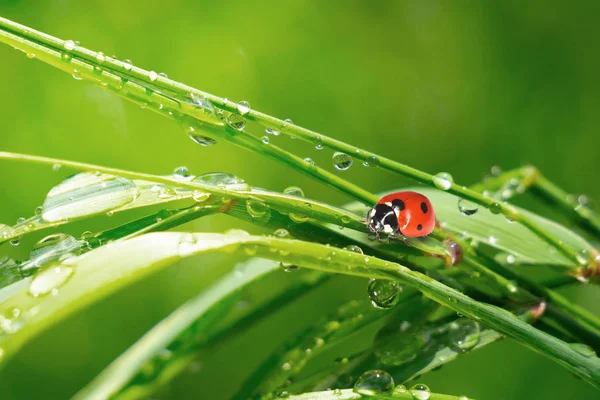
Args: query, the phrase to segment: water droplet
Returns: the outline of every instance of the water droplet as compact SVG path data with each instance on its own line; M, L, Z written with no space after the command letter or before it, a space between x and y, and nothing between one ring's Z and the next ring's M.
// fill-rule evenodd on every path
M80 72L76 69L74 69L73 72L72 77L76 80L81 80L83 79L80 74Z
M182 179L190 177L191 175L187 167L183 166L181 166L174 169L173 176L178 179Z
M289 395L288 391L284 390L283 390L281 391L277 394L278 399L279 398L288 398L289 396Z
M332 160L335 168L338 170L344 171L349 169L352 165L353 163L353 159L350 155L343 153L339 152L335 152L332 157Z
M500 203L496 202L492 204L491 204L489 208L490 212L493 214L500 214L502 211L502 206Z
M197 190L194 190L192 197L194 201L199 202L197 203L203 202L209 199L211 195L210 193Z
M489 236L488 239L488 243L491 245L496 245L497 243L497 238L494 236Z
M35 58L35 54L30 52L27 52L26 55L27 58L31 59Z
M458 200L458 208L461 213L466 216L470 216L475 214L478 210L478 205L475 203L468 200L462 198Z
M302 189L296 186L290 186L283 190L283 194L291 196L300 197L305 197L304 193Z
M138 197L139 193L137 186L131 181L125 178L100 173L82 172L74 175L64 180L50 190L43 204L42 219L49 222L60 221L92 214L105 212L124 205L133 201Z
M588 249L582 249L576 252L576 256L577 260L580 265L585 266L590 262L590 253Z
M154 81L158 78L158 74L154 71L150 71L148 75L149 79L153 82Z
M404 394L408 392L408 390L404 385L400 384L395 387L393 393L396 394Z
M390 394L394 389L394 382L392 377L386 372L382 370L371 370L362 374L357 380L352 391L361 395L368 396L373 396Z
M469 400L469 398L467 396L463 395L462 395L457 399L460 400Z
M245 114L249 113L250 109L250 104L246 101L242 101L238 103L237 108L241 115L245 115Z
M101 52L98 52L96 55L96 61L99 63L103 63L106 59L105 55Z
M280 267L286 272L292 272L298 270L299 268L297 265L285 263L280 263Z
M55 163L54 165L53 163L52 170L56 172L56 171L61 170L59 169L63 166L59 163Z
M514 264L516 260L515 256L509 253L503 252L499 253L498 253L494 256L494 260L500 264L505 266L509 266Z
M307 221L308 221L309 217L307 215L296 213L289 213L288 215L291 220L297 223L303 223Z
M275 231L273 235L280 238L284 238L289 237L289 233L286 229L280 228Z
M240 131L244 129L246 125L246 120L240 115L231 113L227 116L226 121L229 125L235 129Z
M72 267L64 265L59 264L55 265L51 265L47 268L36 275L31 282L29 288L29 293L35 297L51 293L55 295L58 288L65 284L72 275L74 271Z
M343 248L346 249L346 250L360 254L364 254L362 249L359 246L355 245L349 245Z
M242 179L233 174L221 172L216 172L200 175L195 178L190 182L206 185L216 186L227 190L242 191L246 191L250 189L250 186Z
M168 78L168 75L166 73L162 72L160 72L159 74L158 72L158 77L160 77L166 79Z
M70 51L74 50L75 46L75 42L72 40L68 40L64 42L64 48L69 51Z
M265 136L263 136L261 140L264 144L269 144L269 137Z
M260 201L256 200L246 200L246 209L250 215L254 218L261 218L266 217L266 218L270 217L270 210L268 206L264 203Z
M519 288L516 282L512 281L508 281L505 287L505 289L507 292L509 296L513 296L517 294L519 292Z
M375 354L378 360L385 365L393 366L397 366L405 364L416 359L423 349L427 346L431 339L429 331L419 326L413 326L407 321L392 321L378 331L373 344Z
M410 388L410 392L414 399L417 400L428 400L431 396L431 392L428 386L424 384L416 384Z
M68 53L63 53L61 57L61 61L67 63L71 62L72 58L72 56Z
M131 60L127 59L123 61L123 67L126 71L130 71L132 68L132 64Z
M585 344L579 343L573 343L569 344L570 348L581 355L585 357L594 357L597 355L596 354L592 347L589 346Z
M448 336L449 345L457 352L465 352L476 346L480 338L480 328L478 323L466 318L464 318L453 322L449 325Z
M375 156L369 156L367 160L363 162L363 166L368 167L376 167L378 166L380 162L378 158Z
M216 144L218 142L217 141L210 137L205 136L200 134L196 132L196 129L192 126L186 126L184 129L188 134L191 140L200 145L204 147L208 147Z
M323 148L323 139L319 136L318 136L314 139L315 149L318 150L322 150Z
M281 127L281 129L282 131L287 130L290 125L293 125L293 121L292 120L288 118L289 119L285 119Z
M100 239L91 232L87 231L81 234L80 240L83 242L83 245L87 246L88 249L93 249L98 247L102 244Z
M341 389L337 388L333 390L333 395L337 396L341 396L343 393Z
M179 257L185 257L191 255L195 251L196 247L196 239L193 234L189 233L185 233L181 235L179 242Z
M46 236L35 244L31 249L29 257L30 257L29 264L36 267L40 267L49 262L65 258L65 256L79 254L81 247L81 243L72 236L63 233L59 233Z
M450 189L453 183L453 178L449 173L443 172L439 172L434 176L432 180L434 184L438 189L443 190L445 191Z
M306 162L309 166L316 167L316 165L317 165L315 161L313 161L310 157L306 157L305 159L304 157L304 162Z
M371 304L375 307L381 309L392 309L398 302L403 288L398 282L390 280L378 279L371 279L368 284L367 291ZM368 263L368 260L364 261Z

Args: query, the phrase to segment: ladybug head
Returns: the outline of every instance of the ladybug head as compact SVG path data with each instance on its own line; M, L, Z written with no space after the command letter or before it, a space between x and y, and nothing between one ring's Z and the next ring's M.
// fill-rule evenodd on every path
M376 204L367 214L367 224L371 232L377 233L380 232L384 232L388 234L394 234L399 233L398 217L393 208L385 204Z

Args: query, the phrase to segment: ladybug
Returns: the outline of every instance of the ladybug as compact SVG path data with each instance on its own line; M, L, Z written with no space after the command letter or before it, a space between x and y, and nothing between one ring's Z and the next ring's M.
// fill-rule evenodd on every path
M389 194L381 198L377 204L367 213L367 224L371 232L374 232L379 238L379 232L383 232L392 237L396 237L400 235L407 237L420 237L428 235L433 231L436 223L435 213L431 203L427 197L419 193L411 191L403 191Z

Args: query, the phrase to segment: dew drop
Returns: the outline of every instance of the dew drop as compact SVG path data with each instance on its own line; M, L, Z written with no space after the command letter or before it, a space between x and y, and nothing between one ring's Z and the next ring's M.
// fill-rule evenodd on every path
M64 42L64 48L69 51L70 51L74 50L75 46L75 42L72 40L68 40Z
M139 195L139 191L136 185L128 179L107 174L84 172L74 175L64 180L50 190L43 204L42 219L48 222L60 221L92 214L106 212L134 201Z
M38 267L42 266L49 262L64 258L66 256L79 254L82 244L72 236L63 233L59 233L46 236L35 244L31 249L29 257L30 257L29 264Z
M285 119L281 127L282 132L283 131L287 129L291 125L293 125L293 121L292 120L288 118L289 119Z
M241 115L245 115L245 114L249 113L250 109L250 104L246 101L240 101L237 106L237 110L239 111Z
M168 78L168 75L166 73L162 72L160 72L159 74L158 72L158 77L160 77L166 79Z
M428 386L424 384L416 384L410 388L410 392L414 399L417 400L428 400L431 396L431 392Z
M201 191L199 190L194 190L192 196L193 200L199 203L202 202L203 202L209 199L211 195L210 193Z
M350 155L340 152L335 152L332 157L332 160L335 168L338 170L344 171L349 169L352 165L353 163L353 159Z
M200 175L194 178L191 182L206 185L210 185L229 190L240 191L246 191L250 189L250 186L242 179L233 174L221 172L214 172L216 173L211 173Z
M310 166L315 167L317 166L316 162L311 159L310 157L306 157L305 159L304 157L304 162L305 162Z
M458 208L461 213L466 216L471 216L478 212L478 205L475 203L468 200L462 198L458 200Z
M33 53L28 52L27 54L26 52L26 57L30 59L31 59L35 58L35 54Z
M286 272L291 272L295 271L299 269L299 267L293 264L281 263L280 262L280 267Z
M466 318L461 319L451 323L448 330L448 338L449 344L456 352L465 352L475 347L480 339L480 328L478 323Z
M55 163L56 164L53 164L52 169L54 172L55 170L55 172L60 170L62 166L60 163Z
M79 81L83 79L80 74L80 72L76 69L74 69L73 72L72 76L74 79Z
M398 282L390 280L378 279L371 279L368 284L367 291L371 304L375 307L381 309L391 309L398 303L403 288Z
M231 113L227 116L226 121L230 126L237 130L241 131L245 128L246 124L246 120L240 115Z
M289 233L286 229L280 228L275 231L273 235L276 237L283 238L289 237L290 234Z
M379 159L375 156L369 156L367 160L363 162L363 166L368 167L377 167L380 163Z
M345 247L344 248L344 249L355 253L362 254L360 255L364 254L362 249L359 246L355 245L349 245Z
M590 253L588 249L583 249L576 252L576 258L579 264L583 266L587 266L590 261Z
M43 212L43 207L41 206L39 206L35 208L34 213L36 215L41 215Z
M261 218L270 216L270 210L268 206L264 203L260 201L256 200L246 200L246 209L250 215L254 218Z
M434 184L438 189L443 190L445 191L450 189L453 183L453 178L449 173L443 172L439 172L434 176L432 180Z
M302 189L296 186L290 186L283 190L283 194L291 196L300 197L305 197L304 193Z
M504 266L507 266L514 265L516 259L514 255L509 253L503 252L499 253L498 253L494 256L494 260L500 264Z
M61 57L61 60L66 63L67 63L71 62L72 58L72 56L68 53L63 53Z
M154 71L150 71L148 75L149 79L153 82L154 80L155 82L158 77L158 74Z
M371 370L362 374L357 380L352 391L361 395L368 396L386 395L391 394L394 389L394 381L390 374L382 370Z
M187 167L184 166L180 166L180 167L175 168L173 172L173 176L177 179L182 179L190 177L191 175Z
M269 144L269 137L265 136L263 136L261 140L263 142L261 143L268 144Z
M579 343L572 343L568 345L570 346L570 348L581 355L588 358L590 357L594 357L597 355L596 354L592 347L589 346L585 344Z
M131 70L133 65L132 64L131 60L127 59L123 61L123 67L126 71L130 71Z
M59 264L51 265L47 268L36 275L31 282L29 288L29 293L36 297L49 294L57 294L57 289L66 283L72 275L74 271L73 267Z
M490 212L493 214L500 214L502 211L502 206L500 203L496 202L492 204L491 204L489 208Z
M193 127L189 127L187 130L190 138L192 141L204 147L214 146L217 142L217 141L209 137L198 134Z
M315 149L318 150L322 150L323 148L323 139L319 136L318 136L314 139Z
M103 63L106 59L105 55L101 52L98 52L96 55L96 61L99 63Z
M408 390L404 385L400 384L395 387L393 393L396 394L405 394L409 391Z

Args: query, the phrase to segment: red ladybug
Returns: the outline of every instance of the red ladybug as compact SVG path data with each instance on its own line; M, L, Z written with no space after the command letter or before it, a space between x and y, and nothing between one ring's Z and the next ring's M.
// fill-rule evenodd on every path
M380 231L386 233L390 236L395 237L401 235L408 237L419 237L429 235L433 230L436 222L435 213L429 199L425 196L419 193L411 191L403 191L389 194L381 198L377 204L367 213L367 224L370 230L378 235Z

